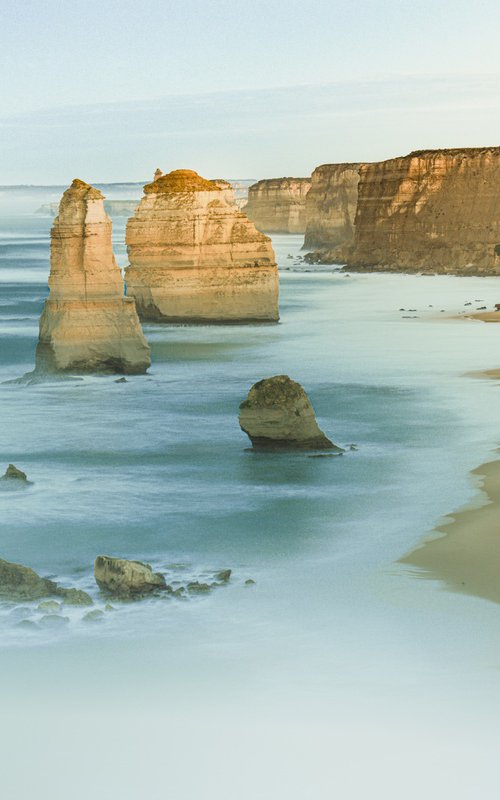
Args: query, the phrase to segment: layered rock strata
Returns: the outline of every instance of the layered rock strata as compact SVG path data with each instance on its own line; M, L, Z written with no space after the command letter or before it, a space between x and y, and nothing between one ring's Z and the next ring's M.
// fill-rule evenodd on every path
M278 272L270 239L256 229L246 216L227 200L225 190L189 170L176 170L144 187L144 196L135 214L128 222L126 236L130 264L126 271L127 293L135 299L141 319L156 321L179 321L238 322L278 320Z
M123 279L114 257L111 240L112 224L103 207L103 196L100 191L77 179L63 195L51 233L51 266L49 280L50 293L40 319L40 331L36 357L37 371L50 371L144 373L150 365L150 351L141 329L133 298L125 297Z
M417 151L407 156L362 166L360 170L359 195L355 224L354 245L343 254L349 268L438 272L466 274L500 274L500 147L483 148Z
M306 226L306 198L312 182L309 178L287 178L283 178L262 180L249 187L247 205L242 209L259 230L269 233L304 233Z
M358 187L361 165L357 163L323 164L314 170L311 179L311 187L307 195L305 212L306 222L304 248L331 248L352 242L354 237L354 227L358 198Z
M306 449L343 451L327 438L318 426L313 409L306 393L302 386L285 375L279 375L258 382L252 386L245 401L240 406L239 424L241 428L249 437L255 449Z

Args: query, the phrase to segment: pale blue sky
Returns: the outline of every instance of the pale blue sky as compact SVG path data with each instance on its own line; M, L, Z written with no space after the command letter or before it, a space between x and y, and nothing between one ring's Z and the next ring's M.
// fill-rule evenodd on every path
M491 0L433 0L331 0L327 2L260 0L158 2L154 0L89 0L79 3L51 0L26 0L17 4L0 0L0 59L2 82L0 117L0 182L67 182L76 174L90 180L142 180L159 164L165 169L190 166L208 175L261 177L285 174L307 174L318 162L347 160L375 160L422 147L499 144L500 118L499 5Z

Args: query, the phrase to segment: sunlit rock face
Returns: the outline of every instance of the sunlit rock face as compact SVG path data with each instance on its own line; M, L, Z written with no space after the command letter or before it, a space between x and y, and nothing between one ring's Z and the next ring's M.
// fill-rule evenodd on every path
M228 199L227 190L189 170L176 170L143 187L144 197L127 225L126 238L130 264L126 271L127 294L135 298L139 315L143 320L162 321L211 321L240 322L278 320L278 272L270 239L256 229L246 216Z
M305 215L306 221L304 247L309 248L330 248L352 242L354 235L354 224L358 199L358 188L360 167L359 163L323 164L314 170L311 180L311 187L307 195Z
M259 230L270 233L304 233L306 222L305 210L306 206L306 197L311 185L311 180L307 178L280 178L262 180L250 186L247 205L243 209Z
M349 267L413 271L494 274L500 274L500 147L488 148L418 151L407 156L362 166L360 171L359 198L355 224L354 246L345 254Z
M141 329L133 298L124 297L124 283L112 250L112 224L104 209L102 192L76 178L63 195L51 233L51 266L49 280L50 293L40 319L40 331L36 359L37 371L54 371L144 373L150 365L150 351Z

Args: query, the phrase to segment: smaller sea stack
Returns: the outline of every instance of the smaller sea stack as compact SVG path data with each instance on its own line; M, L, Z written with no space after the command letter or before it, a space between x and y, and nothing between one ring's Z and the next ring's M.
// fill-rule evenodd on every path
M41 372L58 372L62 371L87 372L144 373L150 365L150 350L140 326L133 299L125 297L123 279L112 250L112 223L104 208L104 198L100 191L76 178L69 189L64 192L51 233L51 264L49 281L50 295L45 304L40 320L40 330L36 358L36 371Z
M340 453L344 451L328 439L318 426L313 409L306 393L302 386L285 375L279 375L259 381L252 386L245 401L240 406L239 424L241 428L249 437L255 449L275 449L333 450Z

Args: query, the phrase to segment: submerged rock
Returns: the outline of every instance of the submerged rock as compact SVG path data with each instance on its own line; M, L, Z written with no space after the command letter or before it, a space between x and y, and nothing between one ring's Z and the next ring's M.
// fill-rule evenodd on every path
M102 192L76 178L69 189L64 192L51 233L51 265L49 281L50 293L40 319L40 330L36 356L37 373L86 372L144 373L150 365L150 350L140 326L133 299L125 296L123 279L112 250L112 222L105 212Z
M46 597L61 597L67 604L92 605L93 601L87 593L76 589L66 589L51 580L40 577L35 571L28 567L5 561L0 559L0 597L11 600L37 600Z
M332 443L319 428L310 402L302 386L284 374L259 381L251 388L246 400L240 406L239 422L242 429L250 438L254 448L267 449L325 449L343 452L341 448Z
M104 556L98 556L95 561L94 568L95 579L100 589L112 595L126 599L138 598L157 590L168 590L164 576L158 573L154 573L151 566L142 562Z
M230 578L231 578L232 570L230 569L226 569L216 573L215 578L218 581L225 583L229 582Z

